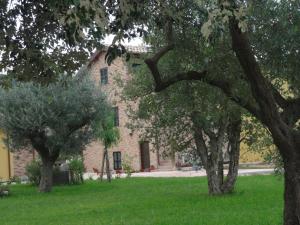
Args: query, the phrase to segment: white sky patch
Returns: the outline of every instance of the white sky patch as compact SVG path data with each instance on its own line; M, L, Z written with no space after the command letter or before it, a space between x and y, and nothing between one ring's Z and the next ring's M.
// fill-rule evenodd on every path
M145 45L145 43L142 38L136 37L138 38L134 38L129 41L127 40L126 40L121 43L125 45L136 46L141 46ZM102 42L105 45L110 45L112 43L114 36L115 35L109 34L111 35L107 35Z

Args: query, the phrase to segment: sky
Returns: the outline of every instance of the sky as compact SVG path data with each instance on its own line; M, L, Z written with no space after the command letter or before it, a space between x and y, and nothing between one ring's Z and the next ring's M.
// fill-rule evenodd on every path
M137 38L139 37L132 39L129 43L126 39L123 43L125 45L135 46L139 46L144 45L144 43L142 39L143 38ZM102 43L106 45L110 45L111 44L114 37L114 35L107 35L104 39Z

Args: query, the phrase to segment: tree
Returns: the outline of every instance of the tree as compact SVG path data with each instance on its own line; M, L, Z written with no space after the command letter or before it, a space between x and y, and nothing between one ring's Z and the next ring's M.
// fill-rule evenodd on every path
M239 11L241 3L237 3L232 0L230 5L227 1L219 5L219 12L229 12L228 20L229 28L229 34L231 38L233 51L236 56L245 76L240 78L245 81L245 87L249 87L250 99L245 98L241 93L235 92L235 86L227 80L220 77L210 77L208 70L196 71L187 71L184 73L174 75L172 78L164 79L158 69L157 65L159 61L165 54L173 49L174 45L167 39L167 45L151 57L145 61L151 71L156 83L156 91L160 91L175 83L185 80L200 80L211 85L219 88L233 101L242 107L246 109L266 126L272 135L274 143L277 147L283 159L284 167L285 186L284 225L300 224L300 156L299 152L300 144L300 137L298 121L300 117L300 100L297 94L300 86L296 86L295 91L289 87L289 91L293 93L293 97L288 99L281 94L272 83L264 74L264 64L260 64L259 60L256 56L256 52L267 54L272 59L271 55L258 48L253 49L249 37L249 33L242 29L241 20L235 12ZM300 8L298 2L281 1L276 3L277 8L281 8L280 4L288 4L291 11L291 18L294 22L294 9ZM299 57L299 50L291 53L287 50L279 57L284 57L284 53L293 58L295 56ZM293 80L294 75L288 71L284 71L288 81ZM171 25L168 30L165 30L167 37L170 37ZM290 29L296 26L293 22L288 27ZM291 86L297 85L294 81Z
M111 176L109 160L108 149L109 148L116 144L120 138L119 129L115 126L114 121L114 116L112 110L111 113L107 115L107 116L102 122L102 124L94 124L95 132L95 136L100 140L101 140L104 145L104 149L103 153L101 169L100 179L102 182L103 178L104 170L104 165L106 165L106 171L107 179L110 183L111 181Z
M91 124L96 123L100 124L106 116L108 108L105 97L88 78L79 79L75 77L71 78L61 77L58 81L47 86L30 82L26 83L15 82L9 90L0 89L1 102L0 103L0 126L7 134L14 150L22 149L30 147L36 150L42 160L41 177L39 188L40 192L47 192L51 191L53 173L52 169L55 162L62 153L69 155L78 153L83 150L84 146L91 141L94 137L93 129L91 129Z
M56 13L53 9L54 5L64 11L64 6L53 1L39 0L27 0L20 1L2 0L0 3L0 73L3 69L6 73L0 81L2 85L7 85L7 79L16 79L22 81L36 81L44 84L52 81L56 79L58 74L66 73L71 74L81 67L87 60L91 51L95 48L99 48L103 27L97 26L91 26L84 31L89 34L96 33L99 35L90 35L84 38L84 32L79 33L72 30L71 23L65 34L64 27Z
M123 82L121 78L118 82L123 90L122 94L124 98L128 103L131 121L128 125L130 129L137 130L142 134L142 138L151 141L157 152L164 155L172 155L176 152L191 152L196 154L207 172L208 186L209 193L213 195L233 192L238 173L239 152L240 148L241 114L240 110L229 102L220 91L211 93L206 85L188 82L183 82L167 89L158 94L153 94L153 79L149 76L149 72L144 65L132 70L133 79ZM185 57L178 58L176 54L169 54L160 66L169 73L182 70L182 66L189 62L184 61ZM228 162L229 168L228 176L224 176L224 164ZM192 49L185 48L188 53ZM172 62L172 70L168 67ZM138 102L138 104L132 105L132 102Z
M202 27L207 37L211 36L206 34L213 32L207 27L214 23L210 19L220 17L228 22L229 37L231 38L233 52L236 56L244 74L240 79L245 82L244 87L248 89L251 97L246 99L241 93L235 91L236 87L229 81L221 77L211 77L208 70L193 71L188 70L184 73L178 73L170 78L164 78L158 67L158 63L164 55L175 48L170 37L172 37L172 24L178 22L169 15L165 23L169 25L165 28L166 40L166 45L145 61L152 73L156 84L156 91L161 91L178 82L185 80L199 80L219 88L233 101L242 107L246 109L266 126L272 135L275 144L278 148L283 160L285 172L285 188L284 225L300 224L300 153L299 155L300 139L299 126L298 122L300 115L300 100L297 93L299 88L294 81L290 86L296 85L295 91L288 87L293 96L288 99L282 95L267 76L267 72L263 70L268 68L262 61L261 65L258 57L259 53L268 55L272 59L272 55L255 45L250 45L249 32L245 31L244 24L240 17L241 6L244 2L232 1L220 1L211 16L207 23ZM269 1L275 5L277 11L283 6L288 7L291 13L289 17L292 22L289 24L280 24L290 29L298 26L296 20L296 11L299 7L299 2L293 1L283 1L277 2ZM281 58L287 55L292 58L299 57L299 50L295 51L293 50L280 48L282 54L278 56ZM288 81L298 79L286 69L284 73ZM293 63L292 68L297 68ZM277 24L281 20L275 20Z

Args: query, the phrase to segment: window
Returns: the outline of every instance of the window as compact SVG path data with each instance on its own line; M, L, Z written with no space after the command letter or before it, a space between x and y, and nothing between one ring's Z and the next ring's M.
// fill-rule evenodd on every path
M113 108L114 112L114 126L119 126L119 111L118 107L115 107Z
M138 63L133 63L132 66L132 68L136 68L142 65Z
M100 71L100 80L101 84L105 85L108 84L108 69L106 66L105 68L101 68Z
M121 153L120 151L118 152L113 152L113 162L114 170L121 170L122 168L121 157Z

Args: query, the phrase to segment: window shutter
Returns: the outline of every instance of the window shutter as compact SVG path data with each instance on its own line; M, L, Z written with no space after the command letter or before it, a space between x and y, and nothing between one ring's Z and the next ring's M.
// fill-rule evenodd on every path
M121 152L119 151L117 152L113 152L113 158L114 166L114 170L121 170L122 168L121 156Z
M105 68L101 68L100 71L100 82L103 86L104 85L108 84L108 69L106 66Z
M113 108L114 112L114 124L115 126L119 126L119 108L117 107L115 107Z

